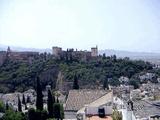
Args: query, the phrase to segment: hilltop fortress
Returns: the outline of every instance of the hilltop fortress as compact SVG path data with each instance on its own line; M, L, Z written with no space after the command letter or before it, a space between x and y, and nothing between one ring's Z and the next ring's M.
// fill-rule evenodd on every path
M2 65L6 59L14 60L18 61L31 62L32 62L32 61L35 57L39 55L39 53L37 52L32 52L26 51L22 52L12 51L9 46L7 49L7 51L0 51L0 65Z
M93 58L97 58L98 56L98 47L96 46L97 47L93 47L92 46L91 51L85 51L87 50L81 51L83 50L78 51L77 48L75 51L73 48L65 50L61 50L63 49L60 47L52 47L52 58L55 59L59 59L72 60L70 59L79 60L86 61L91 59ZM32 60L36 58L40 55L39 52L25 51L22 52L18 51L14 51L9 48L11 47L8 47L6 51L0 51L0 65L2 65L6 59L14 60L18 61L29 62L29 63L33 61Z
M88 60L92 58L94 58L98 57L98 47L96 46L97 47L93 47L92 46L91 51L85 51L87 50L83 51L78 51L76 48L75 52L73 48L69 49L68 49L65 51L61 49L63 48L59 47L55 46L57 47L52 47L52 53L55 59L56 58L57 59L66 58L66 56L69 56L69 60L72 56L73 59L77 59L85 61Z

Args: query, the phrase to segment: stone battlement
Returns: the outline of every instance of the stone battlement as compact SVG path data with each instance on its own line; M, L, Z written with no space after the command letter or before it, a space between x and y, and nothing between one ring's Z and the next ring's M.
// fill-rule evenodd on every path
M74 57L72 58L80 59L84 61L85 61L93 57L97 57L98 55L98 47L97 46L92 48L91 47L91 51L85 51L87 50L82 51L78 51L76 48L76 52L73 48L69 49L65 50L67 51L61 49L63 48L60 47L52 47L52 53L55 58L60 59L62 57L66 57L66 54L69 54L67 55Z

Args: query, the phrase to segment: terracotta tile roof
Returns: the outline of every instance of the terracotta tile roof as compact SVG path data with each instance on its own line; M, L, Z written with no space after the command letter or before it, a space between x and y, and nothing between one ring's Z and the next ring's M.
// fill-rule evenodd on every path
M159 115L160 111L160 107L153 104L153 103L146 101L141 100L139 101L133 101L133 110L134 114L136 117L137 118L144 118L154 115Z
M68 111L77 111L83 107L84 107L85 104L87 104L91 103L101 97L107 93L109 92L102 90L70 90L69 93L66 103L66 105L65 110Z

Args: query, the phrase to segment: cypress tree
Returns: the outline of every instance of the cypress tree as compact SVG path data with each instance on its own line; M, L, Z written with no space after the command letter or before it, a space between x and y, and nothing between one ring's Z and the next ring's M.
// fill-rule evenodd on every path
M49 118L53 118L53 106L54 102L53 97L51 91L52 90L48 90L48 97L47 106L48 110Z
M9 106L7 101L6 104L6 110L9 110Z
M37 87L36 92L37 92L36 105L37 110L38 110L42 111L43 109L43 97L42 90L40 82L39 77L37 77Z
M73 89L79 89L78 79L76 75L74 76Z
M25 97L23 93L22 102L22 104L25 105L26 103Z
M59 105L59 103L55 103L54 106L54 117L58 120L61 118L60 103Z
M52 97L53 99L53 105L56 101L54 93Z
M107 54L103 53L102 59L106 59L106 55Z
M59 103L59 100L57 96L56 104L57 103Z
M36 120L37 119L36 116L36 112L34 108L32 108L28 110L28 120Z
M106 80L104 80L103 83L103 88L105 91L106 87Z
M22 107L20 97L18 94L18 111L21 112L22 112Z
M22 104L25 105L25 110L29 109L27 107L26 101L24 93L22 99Z
M56 102L55 94L54 93L52 97L53 99L53 118L55 115L55 113L54 110L55 112L54 105Z
M109 88L108 83L108 79L105 79L103 82L103 87L104 91L106 88L108 91Z
M28 108L26 104L25 105L25 110L29 109Z
M30 96L27 96L27 101L25 102L30 103L31 103Z

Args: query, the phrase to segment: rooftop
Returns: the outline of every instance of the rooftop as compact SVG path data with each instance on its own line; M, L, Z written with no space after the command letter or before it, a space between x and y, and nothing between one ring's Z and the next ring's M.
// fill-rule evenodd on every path
M94 101L108 93L107 91L101 90L70 90L69 93L66 103L66 105L65 110L68 111L77 111L82 108L84 107L84 105L94 102Z
M138 118L145 118L150 116L159 115L160 113L160 106L157 106L152 103L152 102L140 100L141 101L134 101L133 104L133 108L134 110L133 111L137 119Z
M112 117L108 116L104 117L106 118L101 118L98 116L93 116L91 117L87 117L87 119L85 120L112 120Z

